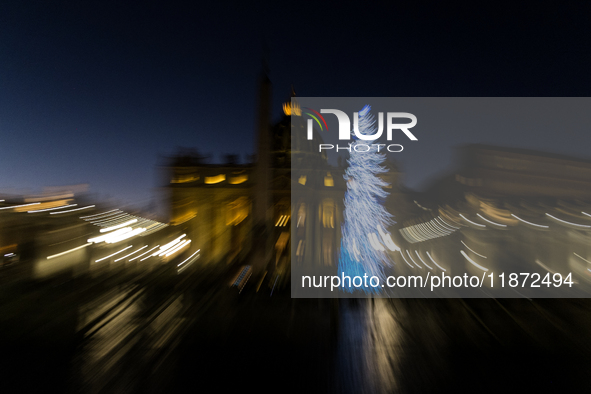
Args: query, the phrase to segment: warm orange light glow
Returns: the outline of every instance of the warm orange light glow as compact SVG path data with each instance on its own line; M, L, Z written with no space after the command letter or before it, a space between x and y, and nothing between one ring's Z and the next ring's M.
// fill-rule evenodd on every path
M39 210L58 207L67 205L69 204L71 200L67 199L69 200L62 200L52 201L35 205L33 206L24 206L16 208L14 208L15 212L27 212L33 210Z
M229 179L229 183L232 184L240 184L246 182L248 179L248 175L244 174L242 175L240 175L232 177Z
M15 251L17 247L17 244L11 244L6 246L0 247L0 253L11 252L11 251Z
M200 179L201 178L197 175L192 174L188 175L179 175L172 179L170 183L187 183L196 181Z
M326 177L325 175L324 182L324 186L331 187L335 186L334 185L334 180L331 174L329 173L328 172Z
M293 115L294 116L301 116L301 110L298 104L296 103L284 103L283 106L283 110L285 115L289 116Z
M249 200L245 197L241 197L233 201L228 204L228 209L226 212L227 216L226 225L231 225L235 226L239 224L248 217L250 210L250 205Z
M335 218L335 202L331 199L325 199L322 203L322 222L324 228L334 228Z
M224 174L220 174L220 175L209 177L205 177L205 183L208 184L216 184L222 182L226 180L226 175Z
M196 217L197 213L195 212L189 212L179 217L173 219L171 222L172 225L178 225L186 222L190 220L195 217Z
M300 175L298 182L303 185L305 185L307 180L307 176L306 175L302 175L301 177Z
M290 218L290 215L281 215L277 221L276 222L275 227L282 227L286 226Z

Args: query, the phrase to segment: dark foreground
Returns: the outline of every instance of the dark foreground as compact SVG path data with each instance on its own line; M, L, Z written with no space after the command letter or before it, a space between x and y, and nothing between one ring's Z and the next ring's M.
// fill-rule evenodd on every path
M3 282L0 291L0 392L128 393L231 392L256 390L260 392L334 393L555 392L591 392L591 302L583 300L476 299L421 300L407 299L335 300L290 299L289 289L273 289L264 281L258 290L255 280L241 292L227 286L227 272L200 271L195 268L183 275L174 275L164 269L140 274L121 272L93 278L63 278L46 283Z

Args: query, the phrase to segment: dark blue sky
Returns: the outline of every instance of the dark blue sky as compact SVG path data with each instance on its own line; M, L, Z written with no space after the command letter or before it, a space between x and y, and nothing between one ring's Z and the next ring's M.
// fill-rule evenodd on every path
M262 41L269 46L270 77L274 85L274 118L280 117L280 104L288 98L291 83L300 96L416 97L430 96L589 96L591 88L590 19L589 6L566 7L560 2L534 2L517 6L496 2L486 5L432 2L423 4L388 2L370 8L361 4L325 6L302 2L180 3L153 1L133 2L11 2L0 7L0 191L89 182L91 192L142 205L148 202L158 184L156 165L180 146L193 147L217 160L227 153L239 153L243 159L254 150L256 82L261 68ZM584 155L589 137L576 134L562 142L537 145L531 135L519 135L510 140L472 133L468 136L450 132L425 148L421 160L406 159L407 183L414 187L438 171L451 155L449 148L459 143L484 141Z

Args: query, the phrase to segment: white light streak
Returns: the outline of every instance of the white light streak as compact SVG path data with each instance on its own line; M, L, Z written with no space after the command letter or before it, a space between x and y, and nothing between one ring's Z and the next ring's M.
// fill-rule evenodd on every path
M390 233L385 233L380 225L378 223L377 228L379 233L383 240L386 247L392 251L397 251L401 249L393 242Z
M460 226L460 227L456 227L459 229L462 225L463 226L462 224L457 222L454 220L450 218L449 219L451 222L456 224ZM451 227L452 227L456 228L454 226L450 225L444 220L443 221L443 217L439 216L439 217L443 222Z
M407 230L403 228L404 229L399 229L400 232L403 237L407 242L412 243L416 242L416 241L410 238L410 233L409 235L405 234L407 233Z
M198 253L199 253L200 249L199 249L185 260L177 265L177 267L179 267L184 264L188 261L194 256Z
M419 265L413 260L411 255L409 251L407 249L406 251L410 259L418 268L422 269L423 268Z
M0 210L6 209L10 209L15 208L29 206L35 205L39 205L41 203L39 202L35 203L32 203L28 204L18 205L6 207L0 207Z
M463 250L460 250L461 254L471 263L478 268L486 272L488 272L488 269L484 267L481 266L474 261L468 256L467 255Z
M165 254L165 257L168 257L176 253L191 243L191 240L185 240L170 250Z
M146 248L147 247L149 246L147 245L145 245L145 246L131 253L116 260L114 261L117 262L126 258Z
M556 272L552 270L543 264L540 260L536 259L535 262L543 268L549 272L553 274L557 273Z
M81 249L90 245L92 245L92 243L87 243L87 244L71 249L54 255L48 256L47 257L48 260L51 259L67 254L77 250Z
M416 240L412 243L428 240L425 237L418 233L418 231L414 228L413 227L415 226L413 226L402 229L405 230L411 236Z
M135 260L136 259L137 259L151 252L155 249L159 247L161 245L158 245L153 248L142 254L131 259L130 258L130 262ZM151 257L150 255L149 257Z
M435 218L429 222L428 221L428 225L432 227L436 231L440 233L443 233L443 235L447 235L451 234L454 230L447 228L441 225Z
M135 236L147 230L144 228L136 228L129 232L124 233L119 235L115 237L111 237L105 240L106 243L116 243Z
M57 214L67 213L82 210L95 207L95 205L91 205L89 206L83 207L69 210L57 212L53 212L49 213L52 215Z
M197 249L197 251L191 255L184 261L176 266L179 267L184 264L188 262L186 261L189 261L189 263L179 270L176 272L180 272L179 273L193 263L199 256L198 254L194 259L193 257L202 249Z
M449 235L456 231L460 227L452 227L454 226L447 227L439 222L437 217L426 222L413 225L400 229L399 230L405 239L411 243L422 242L431 239Z
M444 219L440 217L442 216L438 216L434 219L439 219L442 223L454 229L458 229L461 227L456 227L452 225L449 224L443 220Z
M486 227L486 225L480 224L472 221L468 219L464 216L462 215L464 214L459 214L460 218L461 217L468 222L474 225L481 227Z
M549 228L549 226L541 225L529 222L520 218L513 214L510 215L522 222L538 227L545 228Z
M100 229L100 233L112 231L120 228L125 227L131 224L138 222L138 220L136 219L132 219L120 224L102 229Z
M86 220L91 222L94 223L106 222L110 221L127 216L129 216L130 215L126 213L121 211L119 211L115 212L109 213L101 217L86 219Z
M109 258L118 254L134 246L132 245L129 246L123 249L119 250L119 251L107 256L97 260L94 262L99 262Z
M410 264L406 259L404 256L404 254L402 250L399 251L403 259L407 264L408 265L412 268L416 268Z
M374 233L369 233L368 236L369 241L371 245L375 250L380 251L385 251L385 249L381 244L377 238L377 235Z
M486 259L487 257L476 252L470 248L461 240L461 243L469 250L473 253L481 257Z
M115 216L110 217L101 219L94 220L90 220L91 223L98 226L102 226L107 225L107 226L112 223L119 223L126 220L130 215L126 213L117 214L116 212Z
M437 264L435 261L430 255L428 251L426 251L426 253L430 260L439 268L443 271L445 271L447 270Z
M587 228L591 228L591 225L586 225L569 222L558 218L546 213L547 216L551 217L551 218L561 222L564 223L575 226L580 227Z
M105 214L117 211L120 211L117 209L113 209L115 210L108 211L101 213L91 215L80 217L82 219L90 218L92 217L105 215Z
M494 222L484 217L478 213L477 212L477 216L478 216L485 221L491 223L491 224L503 227L507 227L507 225L502 224Z
M418 251L415 250L415 253L419 259L425 266L431 270L433 269L425 263L425 262L420 256L418 252Z
M33 213L49 211L61 209L70 207L77 206L77 204L69 204L71 205L67 205L56 207L43 209L37 210L27 211L27 213Z
M576 253L574 253L574 255L585 261L590 264L591 264L591 261L588 260L584 258Z
M186 239L182 241L181 241L172 247L164 251L160 252L159 252L158 256L163 256L168 257L170 252L170 254L172 254L190 242L190 240Z
M163 252L164 252L180 242L181 242L181 239L187 235L185 234L183 234L172 241L160 247L160 250L153 254L153 256L159 255Z
M168 225L161 223L157 223L154 228L149 229L145 232L141 234L141 236L145 236L149 234L151 234L162 229L163 228L168 226Z
M132 227L127 227L115 231L111 233L96 237L88 239L87 242L99 243L126 233L132 231Z

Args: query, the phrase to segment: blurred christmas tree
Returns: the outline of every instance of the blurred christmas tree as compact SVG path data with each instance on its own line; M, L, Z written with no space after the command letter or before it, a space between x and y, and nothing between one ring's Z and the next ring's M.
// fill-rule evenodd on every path
M384 268L393 264L384 246L391 250L399 250L385 230L394 223L392 216L383 206L388 193L382 189L389 185L378 176L388 171L382 164L386 158L385 154L379 153L377 145L372 146L373 140L359 140L356 134L351 133L354 140L351 144L350 155L344 177L347 182L347 189L344 202L345 208L339 262L339 277L347 276L351 277L351 282L344 280L341 285L345 291L352 292L356 289L360 289L366 292L377 293L381 291L381 284L385 282ZM374 135L376 132L374 116L370 114L371 107L367 105L359 112L358 129L359 133L365 135ZM366 273L368 277L367 281L368 287L358 287L353 284L353 276L363 277ZM380 279L379 288L375 280L370 284L370 279L373 275ZM359 145L358 151L354 148Z

